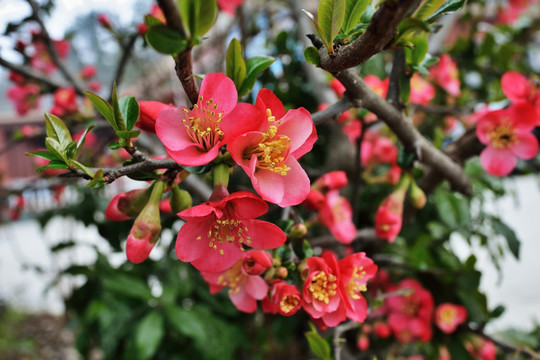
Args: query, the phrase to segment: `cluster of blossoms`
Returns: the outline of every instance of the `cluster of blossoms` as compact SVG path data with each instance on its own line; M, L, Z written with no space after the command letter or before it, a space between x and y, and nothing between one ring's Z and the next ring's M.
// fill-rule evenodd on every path
M171 191L169 207L185 222L177 236L175 249L178 259L190 263L200 271L213 294L226 287L232 303L241 311L253 312L261 300L263 311L288 316L303 308L320 328L336 326L347 318L361 322L367 317L367 303L361 293L366 290L367 281L375 275L377 267L364 253L352 254L338 261L334 253L326 252L320 257L309 257L297 266L304 283L301 290L291 283L287 268L279 265L283 259L273 257L267 249L276 249L285 243L287 236L277 225L258 219L268 211L267 201L283 207L309 202L318 210L322 220L339 242L350 243L356 235L350 204L338 191L348 183L344 172L329 173L318 179L312 186L298 159L311 150L317 138L316 131L309 112L302 108L287 110L271 90L260 89L254 105L239 102L234 82L222 73L211 73L204 76L197 103L190 109L183 106L175 107L156 102L140 102L141 114L138 127L156 133L171 158L184 167L213 165L214 190L208 201L192 207L190 194L177 187L187 172L181 172L178 179L170 185L158 180L151 187L117 195L108 206L106 216L110 221L136 218L126 244L128 260L137 263L145 260L157 241L160 231L160 203L164 192ZM247 175L258 195L248 191L228 192L229 171L237 164Z

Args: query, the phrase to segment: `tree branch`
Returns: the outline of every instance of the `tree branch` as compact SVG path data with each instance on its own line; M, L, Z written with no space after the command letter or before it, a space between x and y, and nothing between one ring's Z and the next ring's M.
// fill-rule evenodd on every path
M334 328L333 340L334 350L334 360L341 360L341 353L343 344L346 340L341 337L343 333L344 333L360 326L360 323L353 321L349 321Z
M354 70L350 69L337 73L336 77L347 89L346 96L350 98L353 102L360 101L363 107L376 114L378 118L385 122L396 135L405 147L407 151L415 153L419 161L430 166L440 173L443 177L449 181L453 189L466 195L471 195L471 184L460 165L451 160L450 158L438 150L421 135L411 122L404 117L402 113L378 95L366 84Z
M506 352L511 352L515 354L519 354L530 358L536 360L540 360L540 354L526 347L518 347L495 338L491 336L486 334L481 330L476 330L469 327L468 330L474 333L483 337L492 342L498 347L502 350Z
M325 109L312 114L312 119L315 125L319 125L332 120L336 120L342 113L348 110L354 106L350 99L344 97L337 102Z
M46 46L51 57L54 63L63 75L66 80L73 86L77 93L82 94L83 89L79 83L76 79L68 70L63 62L60 58L57 51L55 46L39 13L39 7L34 0L26 0L32 9L32 16L34 20L38 23L41 29L41 33Z
M409 10L415 4L417 0L401 0L397 1L387 0L379 6L364 34L359 38L353 42L338 49L334 55L329 55L326 49L322 46L319 50L320 54L320 67L327 71L335 73L350 68L357 66L376 54L390 46L398 26Z

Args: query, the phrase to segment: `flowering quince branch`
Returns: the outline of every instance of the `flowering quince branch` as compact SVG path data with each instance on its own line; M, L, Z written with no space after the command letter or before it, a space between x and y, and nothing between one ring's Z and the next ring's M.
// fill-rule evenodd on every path
M42 36L44 40L47 47L49 53L54 63L67 80L75 89L77 93L82 94L83 88L76 79L70 72L66 67L64 63L60 58L56 49L49 35L46 27L39 13L39 8L37 4L34 0L26 0L32 9L32 16L36 22L40 25Z
M324 109L312 114L312 118L313 122L317 126L330 121L335 120L342 114L346 111L355 106L348 97L344 97L335 103L328 107Z
M540 353L534 351L526 346L521 346L519 347L508 343L490 335L485 333L482 329L475 329L468 327L467 329L472 333L479 335L492 342L498 347L508 353L512 353L515 355L522 355L535 360L540 360Z
M332 342L334 346L334 359L341 359L341 354L342 350L345 340L342 336L346 331L353 330L361 325L357 322L353 321L349 321L334 327L333 340Z
M374 15L366 31L361 37L349 44L338 49L334 55L329 55L324 47L319 48L320 60L320 67L332 73L336 73L357 66L389 46L394 38L397 26L417 0L402 0L398 1L386 0L380 6Z

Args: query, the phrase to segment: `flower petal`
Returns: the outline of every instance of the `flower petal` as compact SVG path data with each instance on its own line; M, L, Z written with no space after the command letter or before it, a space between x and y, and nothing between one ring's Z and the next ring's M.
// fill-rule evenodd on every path
M247 276L247 279L245 285L246 292L252 297L258 300L262 300L266 296L268 292L268 286L264 280L259 276Z
M220 144L213 147L206 152L205 152L199 144L192 144L183 149L177 150L173 150L166 148L168 152L172 159L176 162L181 165L188 166L198 166L205 165L209 163L217 157L220 148Z
M257 308L257 304L256 300L247 293L246 289L241 288L237 291L229 291L229 298L237 308L239 310L243 312L249 313L253 313Z
M186 223L181 227L176 240L175 249L177 256L181 261L190 262L200 258L204 258L210 251L209 242L210 241L207 236L213 222L208 218L192 220Z
M501 86L503 93L507 96L509 100L515 103L519 102L528 101L531 95L533 89L526 77L516 72L512 71L508 71L502 76L501 81Z
M531 132L536 125L538 112L536 108L532 105L528 103L520 103L512 105L508 108L506 110L514 128L515 129L522 132Z
M273 116L278 120L284 117L286 113L286 111L282 103L272 91L268 89L261 89L257 96L256 102L256 106L265 114L267 109L271 110Z
M492 175L497 176L503 176L507 175L516 167L517 159L514 155L511 150L507 149L499 149L489 146L485 149L484 149L480 155L480 160L482 165L486 172Z
M309 112L303 108L289 110L285 116L281 119L282 123L278 127L277 135L284 135L290 138L290 146L289 151L293 154L295 158L298 158L310 151L314 143L317 139L316 131Z
M273 249L278 247L282 245L286 240L286 236L280 228L274 224L265 221L259 220L244 220L243 224L248 228L247 235L251 237L252 242L250 246L254 248L263 249Z
M198 270L206 272L219 272L227 270L235 264L237 260L241 258L243 252L242 251L236 242L230 243L225 241L216 245L219 247L214 250L208 246L208 242L206 245L210 250L207 254L192 262L192 265L196 267ZM219 251L223 249L223 253Z
M247 103L239 103L238 105L224 116L220 126L224 134L222 141L222 145L243 134L254 131L259 131L263 129L266 123L266 119L259 109L252 105Z
M183 111L186 107L180 106L177 108L168 108L160 112L156 120L155 130L158 137L167 149L174 150L180 150L193 145L193 141L189 138L186 127L182 121L185 115Z
M217 112L222 112L226 114L228 113L236 106L238 98L237 91L233 81L224 74L222 73L209 73L204 76L201 86L200 94L205 102L213 98L214 103L218 105Z
M521 133L517 134L518 144L511 147L512 153L519 158L527 160L532 158L538 153L539 147L538 141L535 135L528 133Z

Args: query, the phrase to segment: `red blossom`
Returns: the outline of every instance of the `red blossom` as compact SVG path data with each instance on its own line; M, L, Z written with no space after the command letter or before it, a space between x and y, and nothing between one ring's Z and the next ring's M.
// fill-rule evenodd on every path
M242 270L242 264L243 260L239 259L228 269L224 271L210 273L201 271L201 275L209 284L211 293L214 294L220 291L225 287L229 288L228 295L233 304L241 311L248 313L254 312L257 307L257 300L262 300L266 295L268 291L268 286L260 276L246 274Z
M538 153L538 142L535 136L531 132L535 126L537 113L535 108L531 105L527 103L518 103L508 108L489 112L478 119L476 130L477 137L487 147L480 153L480 158L483 168L489 173L495 176L504 176L508 174L515 168L518 158L525 159L530 159Z
M265 251L261 250L252 250L247 252L243 258L242 269L246 274L253 275L260 275L264 273L268 269L273 265L271 254Z
M375 232L378 237L388 240L389 242L393 242L401 230L403 209L406 187L399 187L397 190L385 198L377 210L375 217Z
M7 95L8 99L12 102L16 110L19 115L23 115L32 109L38 108L40 101L40 86L33 84L25 84L21 85L17 84L7 89Z
M309 112L303 108L286 111L280 100L269 89L262 89L257 96L256 105L262 115L262 121L256 121L259 127L253 131L247 132L232 140L227 147L233 159L246 173L251 179L254 188L263 199L283 207L297 205L306 198L310 190L310 182L308 176L300 165L298 159L311 150L313 145L317 138L316 131Z
M447 334L453 333L460 324L464 323L467 317L467 312L466 308L462 306L449 303L441 303L437 308L435 312L435 323L439 329L443 332Z
M232 80L222 73L210 73L205 76L201 86L199 100L191 110L183 106L176 108L165 109L158 114L155 127L157 136L161 140L170 156L179 164L187 166L197 166L204 165L215 159L219 152L221 147L227 143L230 139L258 128L260 123L264 121L256 107L246 103L237 104L238 98L236 88Z
M429 82L425 80L416 72L410 79L410 92L409 103L414 104L424 105L428 105L435 95L435 88Z
M95 66L91 65L86 65L82 67L79 73L81 77L82 78L86 80L87 80L95 76L97 72L97 70Z
M234 16L236 8L242 4L244 0L218 0L218 4L221 10L225 11L227 13L232 16Z
M186 262L191 262L198 270L206 272L221 272L232 266L242 255L245 246L261 249L272 249L280 246L286 241L286 236L280 228L271 223L254 219L267 211L268 205L262 200L252 193L245 191L236 192L229 195L225 188L217 187L209 201L181 212L177 215L187 221L180 229L176 243L176 253L179 259Z
M330 86L334 92L335 92L338 97L343 97L346 90L345 86L337 79L336 78L332 78L332 79L330 82Z
M263 298L263 312L275 314L278 313L284 316L293 316L301 307L301 295L297 287L279 279L275 279L272 283L267 297Z
M442 54L439 61L430 71L430 75L433 80L438 85L447 92L451 96L457 97L461 95L459 75L458 74L458 68L456 62L447 54Z
M74 113L78 111L77 99L77 95L75 90L72 86L68 88L61 88L55 91L53 97L54 102L54 106L63 111L56 110L56 112L61 112L62 114L69 113Z

